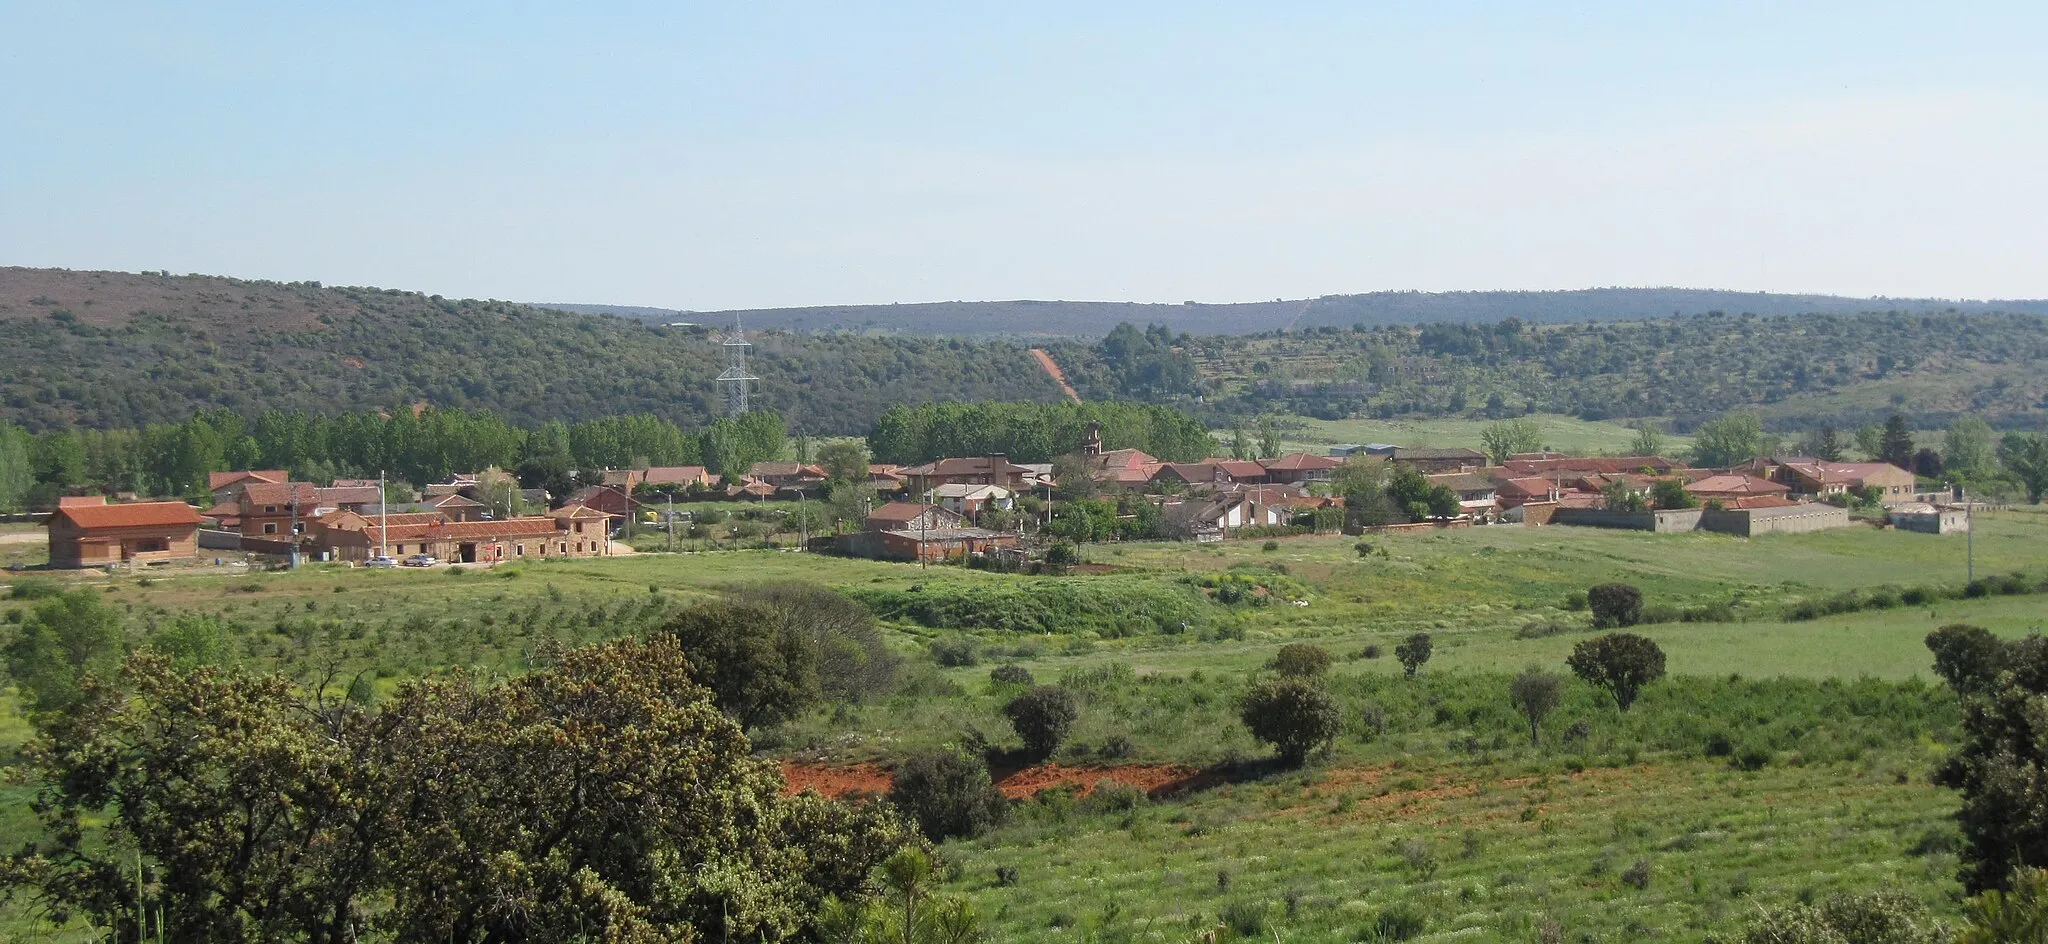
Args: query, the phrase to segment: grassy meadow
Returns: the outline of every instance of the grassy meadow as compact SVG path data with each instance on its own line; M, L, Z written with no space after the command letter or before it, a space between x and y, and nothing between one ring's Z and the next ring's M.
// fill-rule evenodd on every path
M1107 573L1037 578L762 550L666 554L431 571L307 567L292 573L231 573L209 567L136 575L9 573L92 588L127 616L134 643L179 612L214 613L228 626L237 662L310 680L366 672L383 689L457 665L517 674L544 639L575 645L653 630L671 607L760 580L810 580L869 599L943 595L1039 601L1066 587L1105 591L1056 599L1138 610L1165 599L1201 608L1185 632L1133 631L1109 613L1075 618L1090 630L1037 633L891 622L884 629L908 668L900 692L862 705L831 705L755 738L762 752L813 765L888 764L921 747L1013 744L999 708L1017 690L989 682L989 666L1013 661L1080 694L1083 716L1056 763L1111 779L1136 764L1199 774L1187 792L1146 800L1112 790L1091 799L1060 791L1018 804L1010 824L983 838L947 844L953 887L973 894L999 941L1186 941L1211 928L1246 940L1353 941L1420 915L1423 941L1611 940L1626 935L1701 942L1739 927L1761 908L1838 890L1900 885L1945 914L1955 910L1953 797L1925 782L1958 723L1954 700L1931 678L1924 634L1951 621L1977 623L2009 637L2042 631L2048 596L1991 596L1788 620L1791 606L1869 587L1961 586L1967 541L1868 528L1752 539L1562 528L1494 527L1367 537L1313 537L1200 546L1163 543L1087 546L1084 556ZM1725 607L1732 621L1663 623L1640 628L1666 650L1670 674L1627 713L1575 680L1535 746L1505 697L1509 678L1529 665L1564 673L1563 657L1593 631L1569 597L1616 579L1638 585L1652 608ZM1328 685L1344 706L1345 732L1306 771L1273 771L1236 718L1235 699L1282 643L1316 641L1339 657ZM2024 508L1978 516L1975 572L2048 574L2048 513ZM1417 678L1403 678L1393 645L1415 631L1432 632L1436 650ZM0 834L29 835L28 784L0 790ZM980 654L975 665L935 666L925 647L936 638L969 639ZM10 710L0 712L0 763L11 763L30 729ZM1275 589L1227 604L1203 595L1234 580ZM43 933L15 911L0 940ZM0 617L33 601L0 599Z
M1493 421L1481 419L1438 418L1381 420L1375 419L1324 420L1304 417L1288 417L1282 443L1290 450L1298 449L1321 453L1331 444L1389 443L1402 446L1466 447L1483 450L1481 434ZM1626 454L1638 431L1619 422L1582 420L1576 417L1553 414L1532 414L1526 418L1539 429L1545 448L1576 454ZM1690 446L1691 438L1664 434L1664 451L1669 454Z

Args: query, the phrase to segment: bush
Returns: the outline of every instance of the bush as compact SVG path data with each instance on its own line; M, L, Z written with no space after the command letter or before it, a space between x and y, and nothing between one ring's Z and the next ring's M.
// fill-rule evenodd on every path
M1590 587L1586 594L1587 603L1593 614L1593 624L1595 628L1612 628L1633 626L1641 622L1642 610L1642 596L1640 590L1631 585L1619 583L1610 583Z
M1267 666L1284 676L1308 678L1322 676L1328 672L1334 661L1330 653L1322 647L1306 643L1291 643L1281 647Z
M1240 719L1255 738L1273 745L1282 761L1292 767L1302 764L1310 750L1333 741L1341 729L1341 715L1335 699L1320 687L1304 680L1288 678L1262 681L1245 694L1240 704Z
M1431 635L1425 632L1418 632L1410 636L1395 648L1395 656L1404 666L1405 675L1412 678L1418 672L1419 668L1429 660L1433 651L1433 643Z
M1008 663L992 668L989 674L991 683L999 685L1028 686L1035 684L1035 678L1031 672L1023 666L1013 663Z
M1148 798L1144 791L1120 780L1104 778L1097 781L1083 803L1083 808L1091 812L1102 813L1125 813L1143 806Z
M949 668L970 667L980 664L978 648L973 640L960 637L950 637L932 641L928 647L932 658L938 665Z
M36 578L24 578L14 583L9 590L8 598L18 600L35 600L57 596L62 593L62 588L56 581Z
M1261 547L1262 551L1269 552L1277 552L1280 548L1280 543L1276 540L1266 540Z
M1986 629L1966 624L1951 624L1930 632L1924 642L1934 655L1933 670L1959 694L1969 694L1987 689L1995 681L1998 671L2006 665L2006 645Z
M1680 618L1683 623L1720 623L1736 621L1736 614L1732 605L1726 602L1714 602L1686 608Z
M1367 660L1375 660L1382 657L1383 649L1379 644L1368 644L1360 650L1360 657Z
M1012 699L1004 708L1005 714L1030 755L1041 760L1050 757L1067 737L1078 717L1078 706L1072 694L1059 686L1036 686Z
M1772 759L1772 754L1767 748L1757 745L1746 745L1731 757L1731 765L1741 770L1748 771L1760 770L1769 765Z
M1407 902L1398 902L1382 910L1361 934L1364 939L1370 941L1393 942L1406 941L1420 936L1427 927L1427 913Z
M985 762L979 758L943 750L914 755L895 771L888 798L904 815L916 822L926 837L936 842L950 838L978 836L1002 822L1007 812L1007 800L994 786Z
M1234 900L1224 906L1219 916L1222 923L1239 937L1262 937L1267 923L1269 904L1263 900Z
M1893 891L1866 895L1835 895L1819 905L1799 904L1763 914L1738 937L1739 944L1915 944L1935 944L1949 939L1943 928L1928 919L1921 905L1910 897Z
M1561 601L1562 608L1570 612L1577 612L1587 610L1589 603L1588 594L1583 592L1568 592Z
M1653 640L1631 633L1614 633L1598 636L1578 643L1566 663L1580 679L1608 691L1621 711L1627 711L1643 687L1663 677L1665 673L1665 655Z
M1562 698L1562 680L1556 676L1531 668L1515 678L1511 684L1510 700L1528 722L1532 746L1540 746L1540 726L1543 719L1558 705Z
M1668 624L1680 622L1683 617L1682 611L1675 606L1664 604L1651 604L1643 607L1639 619L1639 624L1650 625Z
M1652 862L1646 857L1638 857L1620 876L1622 882L1639 890L1647 890L1651 882L1652 870Z
M1724 732L1717 731L1709 734L1703 746L1703 754L1708 757L1731 757L1735 750L1734 741Z

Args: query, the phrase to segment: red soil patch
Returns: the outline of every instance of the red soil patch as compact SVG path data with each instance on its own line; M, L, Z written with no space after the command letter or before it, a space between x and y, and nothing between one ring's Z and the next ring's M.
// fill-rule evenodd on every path
M891 786L891 774L876 765L866 764L842 767L797 764L785 761L780 765L786 782L786 792L795 794L811 788L826 796L839 797L860 792L883 793Z

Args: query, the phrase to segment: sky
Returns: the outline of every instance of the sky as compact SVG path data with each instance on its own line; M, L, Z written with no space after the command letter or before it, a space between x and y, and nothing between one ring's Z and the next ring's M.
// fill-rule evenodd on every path
M187 272L399 288L457 296L692 309L1020 298L1227 302L1389 290L1557 289L1623 285L1956 298L2048 298L2048 69L2048 3L1657 3L819 3L105 2L0 0L0 265Z

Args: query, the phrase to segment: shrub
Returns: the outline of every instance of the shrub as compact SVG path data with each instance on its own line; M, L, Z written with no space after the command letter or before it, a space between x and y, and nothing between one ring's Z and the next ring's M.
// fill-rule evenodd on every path
M1933 670L1959 694L1968 694L1985 690L1995 681L1998 671L2006 665L2006 644L1986 630L1969 624L1950 624L1930 632L1924 642L1934 655Z
M1014 663L1007 663L995 667L989 672L990 681L996 685L1029 686L1035 684L1035 678L1028 668Z
M1104 778L1098 780L1083 803L1083 807L1091 812L1106 813L1118 813L1129 812L1145 804L1147 796L1144 791L1120 780Z
M1293 643L1282 646L1267 666L1284 676L1309 678L1327 674L1334 661L1330 653L1322 647L1306 643Z
M1280 543L1276 540L1267 540L1261 545L1261 550L1265 552L1277 552L1280 548Z
M37 578L24 578L14 583L9 590L8 598L19 600L34 600L57 596L62 593L62 587L55 581Z
M994 787L986 764L980 758L942 749L913 756L895 771L888 798L903 813L918 824L925 836L935 842L950 838L976 836L1001 823L1007 812L1007 799Z
M1650 885L1652 873L1652 864L1648 857L1638 857L1620 876L1622 882L1639 890L1646 890Z
M1724 732L1716 731L1709 734L1703 746L1703 754L1708 757L1731 757L1735 750L1734 741Z
M1655 682L1665 674L1665 655L1653 640L1631 633L1614 633L1598 636L1578 643L1566 663L1580 679L1608 691L1621 711L1627 711L1643 686Z
M1374 546L1371 542L1361 540L1354 545L1354 549L1360 558L1365 558L1371 556L1374 551Z
M1643 607L1639 619L1639 624L1653 625L1675 623L1681 621L1683 615L1681 610L1675 606L1664 604L1653 604Z
M1511 684L1510 698L1516 709L1528 722L1532 746L1540 746L1540 723L1554 709L1562 699L1562 680L1556 676L1531 668L1515 678Z
M1589 605L1589 598L1586 592L1568 592L1561 601L1562 608L1571 612L1585 611Z
M1382 657L1383 649L1379 644L1368 644L1360 650L1360 657L1367 660L1375 660Z
M1772 759L1771 752L1765 747L1753 744L1744 746L1730 758L1732 766L1745 771L1756 771L1768 766Z
M1065 689L1057 686L1036 686L1012 699L1004 708L1005 714L1030 755L1039 759L1050 757L1065 739L1078 717L1078 706L1073 695Z
M1415 676L1421 666L1429 660L1433 651L1433 643L1431 635L1425 632L1418 632L1410 636L1395 648L1395 656L1403 665L1406 676L1411 677Z
M1361 934L1364 939L1370 941L1394 942L1405 941L1421 936L1427 925L1427 913L1407 902L1397 902L1382 910Z
M1255 738L1273 745L1281 760L1288 765L1297 766L1304 762L1309 751L1334 740L1341 729L1341 716L1336 700L1319 686L1301 679L1285 678L1262 681L1245 694L1240 704L1240 719Z
M1593 624L1595 628L1613 628L1633 626L1641 622L1642 608L1642 596L1640 590L1631 585L1619 583L1608 583L1589 588L1586 595L1587 603L1593 614Z
M960 637L950 637L936 640L929 644L929 651L934 661L939 665L945 667L972 667L979 663L979 652L974 640Z
M1883 892L1866 895L1837 895L1818 905L1798 904L1763 914L1736 939L1741 944L1934 944L1949 939L1944 930L1928 919L1918 902L1898 892Z
M1245 899L1230 902L1223 907L1219 916L1222 923L1240 937L1262 937L1266 925L1269 906L1266 901Z
M1360 722L1368 740L1385 734L1388 726L1388 719L1385 710L1377 704L1367 702L1360 710Z
M1693 623L1713 623L1734 622L1737 616L1732 605L1726 602L1714 602L1684 609L1680 618L1682 622Z

